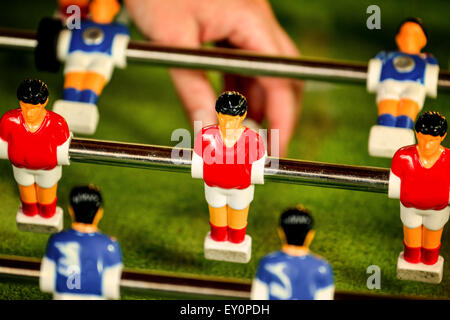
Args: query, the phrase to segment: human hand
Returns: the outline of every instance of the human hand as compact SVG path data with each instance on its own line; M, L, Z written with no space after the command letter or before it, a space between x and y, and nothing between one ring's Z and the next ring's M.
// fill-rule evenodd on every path
M165 45L181 47L196 48L207 42L223 42L232 47L272 55L297 57L299 53L292 41L278 23L267 0L147 0L126 0L125 3L132 18L143 34L152 40ZM300 111L300 101L302 89L301 81L269 77L259 77L253 78L231 75L225 75L225 89L238 91L247 97L249 106L248 117L260 123L266 116L270 129L279 129L279 156L286 156L289 141L294 131ZM212 124L217 122L214 106L216 95L204 72L184 69L170 69L170 74L176 90L192 122L200 119L204 125ZM269 147L268 152L277 153ZM269 131L269 144L271 135Z

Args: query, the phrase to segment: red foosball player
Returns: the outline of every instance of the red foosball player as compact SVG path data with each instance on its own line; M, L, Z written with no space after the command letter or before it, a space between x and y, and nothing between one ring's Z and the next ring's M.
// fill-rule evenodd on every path
M17 91L17 96L21 108L11 110L5 113L0 121L0 156L11 161L14 177L18 184L21 203L17 216L17 222L19 229L28 231L43 232L56 232L61 230L63 226L63 210L56 205L57 197L57 184L62 174L62 165L70 164L68 152L71 136L66 121L59 115L45 109L48 102L48 89L46 84L40 80L34 79L27 79L22 82Z
M215 108L219 124L205 127L199 133L196 137L192 162L192 177L201 178L205 181L205 196L209 207L211 231L205 239L205 257L209 259L245 263L249 262L251 255L251 237L246 235L247 219L250 205L254 195L254 183L264 184L264 167L266 155L263 138L256 132L242 125L247 113L247 102L244 96L236 92L225 92L217 99Z
M450 168L450 150L440 145L447 133L447 121L443 116L436 112L429 111L421 115L415 125L416 136L418 144L404 147L396 152L392 161L389 185L389 197L400 199L400 214L404 232L404 250L398 258L397 273L398 278L402 279L436 283L442 281L443 259L439 254L443 229L449 218Z
M67 18L73 14L72 10L72 6L76 6L79 8L80 16L82 19L86 18L88 14L89 4L90 0L58 0L59 14L60 17L65 20Z

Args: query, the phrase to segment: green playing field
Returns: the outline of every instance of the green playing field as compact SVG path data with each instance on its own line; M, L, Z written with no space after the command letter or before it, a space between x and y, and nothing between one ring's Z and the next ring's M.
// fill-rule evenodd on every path
M101 188L105 201L105 216L100 226L103 231L118 238L122 247L125 266L132 269L155 270L177 273L209 275L250 280L254 275L260 258L269 252L277 250L280 245L275 228L279 214L285 208L301 203L311 210L316 221L317 234L311 250L327 259L333 267L337 289L346 291L450 297L450 264L446 262L442 284L436 285L397 280L395 274L397 257L402 248L402 226L399 216L399 202L380 194L272 183L256 187L255 198L250 209L248 232L253 238L252 259L247 265L205 260L203 256L203 240L209 228L207 206L204 198L202 181L193 179L187 174L182 174L74 163L64 168L58 191L59 203L65 210L65 227L70 225L66 208L69 191L75 185L93 183ZM338 1L281 0L272 2L277 17L305 56L332 59L367 61L380 50L393 48L394 31L404 17L421 16L427 26L430 40L427 50L437 56L442 69L448 69L449 51L448 39L450 3L445 1ZM367 93L363 85L308 82L304 96L302 116L290 147L289 158L345 164L389 167L391 160L368 157L367 148L369 129L376 121L375 96ZM100 98L100 123L94 138L128 142L174 146L177 141L171 141L171 133L178 128L191 128L175 94L166 69L142 63L130 63L125 70L117 70ZM0 164L0 254L39 257L43 256L48 235L21 232L16 229L15 216L19 204L18 193L9 162L2 160ZM35 71L32 53L2 49L0 53L0 113L19 106L15 94L17 86L25 77L37 77L47 82L51 96L50 104L62 95L63 75ZM41 17L52 15L56 1L29 1L3 3L0 27L35 29ZM40 293L35 282L19 282L0 278L0 299L39 299L50 297ZM381 30L367 30L366 25L366 9L372 3L381 7ZM426 100L425 107L449 115L450 95L441 91L437 100ZM375 264L381 268L381 289L372 291L366 288L367 268ZM449 236L446 228L442 240L442 254L445 260L450 260ZM210 73L218 93L220 89L220 74ZM123 298L142 298L142 293L124 292ZM148 298L180 298L175 295L153 295ZM132 26L132 39L142 39L137 30Z

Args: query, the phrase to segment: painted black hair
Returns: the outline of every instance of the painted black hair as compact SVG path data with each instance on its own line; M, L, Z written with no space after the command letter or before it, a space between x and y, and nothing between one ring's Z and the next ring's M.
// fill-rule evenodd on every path
M38 79L25 79L19 86L17 90L17 96L18 100L27 103L33 104L33 105L45 103L49 95L48 89L46 84L42 81Z
M428 34L423 22L420 18L416 17L410 17L403 20L398 27L397 30L396 34L398 34L401 28L404 24L408 22L412 22L418 24L421 28L424 33L427 40L428 40Z
M229 91L221 94L218 98L216 102L215 108L216 112L221 113L225 115L240 116L244 115L246 112L248 107L247 102L245 97L239 93L234 91Z
M314 222L312 217L309 211L305 208L300 206L296 208L290 208L286 210L281 214L280 219L280 226L284 232L286 239L287 244L299 246L303 245L307 235L309 231L313 229Z
M103 200L100 192L96 186L90 185L88 186L82 186L73 188L70 194L70 204L73 209L74 215L74 220L80 223L91 224L93 221L97 213L99 208L103 207Z
M448 126L446 118L438 112L428 111L420 115L415 125L415 131L419 133L419 132L426 135L439 136L443 136L446 134Z

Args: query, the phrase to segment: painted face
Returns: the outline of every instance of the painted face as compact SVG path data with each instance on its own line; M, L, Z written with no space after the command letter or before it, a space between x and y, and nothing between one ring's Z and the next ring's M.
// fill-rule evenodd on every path
M114 17L116 16L120 9L120 5L117 0L93 0L90 5L89 8L92 20L95 22L105 24L111 23L114 21Z
M34 124L39 120L42 115L42 112L44 112L45 107L48 101L48 98L47 101L43 104L36 104L36 105L28 103L25 103L21 101L19 102L25 122L28 124Z
M396 42L398 47L400 51L410 54L419 54L424 46L425 46L427 42L426 37L421 27L417 23L411 22L407 22L401 27L396 37Z
M241 124L244 119L246 115L246 112L243 116L239 116L225 115L221 113L217 113L218 120L220 128L231 129L229 130L238 129L241 127Z
M438 136L426 135L419 132L420 133L416 133L416 135L418 143L418 147L420 151L421 154L427 157L433 156L435 154L439 151L441 143L444 139L446 135L442 136L444 137Z

